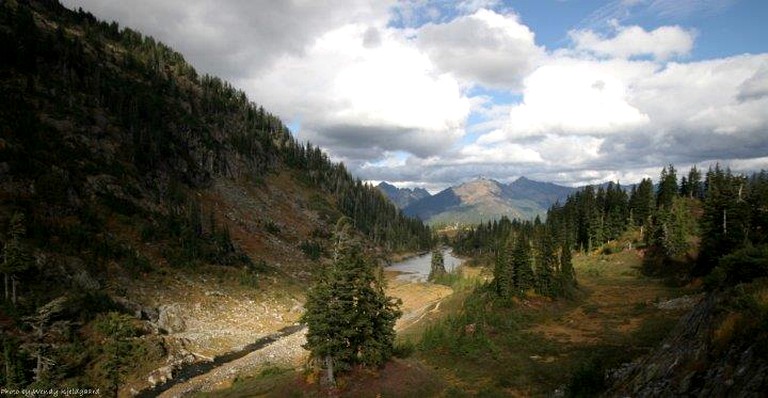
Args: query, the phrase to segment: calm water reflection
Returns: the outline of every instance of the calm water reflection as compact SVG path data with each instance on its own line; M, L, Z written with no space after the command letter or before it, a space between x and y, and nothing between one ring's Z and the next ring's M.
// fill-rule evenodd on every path
M402 272L397 278L399 280L404 280L418 282L423 282L427 280L431 267L431 252L420 256L410 258L401 262L395 263L386 269L390 270ZM462 259L452 256L452 250L448 248L443 250L445 268L448 273L463 263Z

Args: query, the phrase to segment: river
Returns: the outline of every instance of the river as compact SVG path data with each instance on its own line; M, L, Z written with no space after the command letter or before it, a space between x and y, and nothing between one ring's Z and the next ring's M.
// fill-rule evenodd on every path
M400 262L395 263L385 269L402 273L396 277L399 280L418 282L425 282L429 275L431 268L431 252L429 253L410 258ZM443 249L444 263L446 271L450 272L463 263L463 260L452 255L452 248Z

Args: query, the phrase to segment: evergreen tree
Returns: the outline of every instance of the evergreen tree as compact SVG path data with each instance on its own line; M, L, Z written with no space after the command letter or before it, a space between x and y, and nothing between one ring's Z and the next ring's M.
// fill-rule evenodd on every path
M532 266L532 257L530 244L528 238L522 234L520 234L517 239L512 257L513 277L514 275L513 283L518 294L523 294L529 289L533 287L535 282Z
M654 200L653 183L651 179L643 179L636 189L633 191L629 201L631 216L636 226L643 226L648 223L653 212Z
M551 237L546 232L539 238L539 243L538 252L536 258L536 271L535 275L536 289L539 294L549 296L557 295L555 280L556 273L558 265L558 261L552 241Z
M400 316L399 301L385 295L383 278L375 278L374 266L364 258L360 245L351 235L351 221L347 218L341 218L336 226L333 262L327 270L323 272L310 289L307 296L306 311L301 320L308 326L307 341L304 347L310 351L311 358L322 363L321 367L325 368L327 381L331 384L335 384L335 372L344 370L355 364L374 366L382 365L392 354L395 335L394 329L395 321Z
M506 244L501 245L496 255L495 264L493 273L494 277L493 282L493 286L497 295L502 298L506 298L510 297L512 288L514 283L514 264L512 260L514 250L510 248L513 241L511 234Z
M444 257L442 252L438 247L432 251L431 264L431 268L428 280L432 281L446 274L446 271L444 263Z
M678 187L676 171L673 165L671 163L669 166L662 169L656 199L657 199L656 204L657 208L671 208L673 200L678 194Z
M25 219L23 213L15 213L11 218L6 241L3 248L3 254L2 271L4 274L4 288L5 300L11 300L15 305L17 298L17 293L16 288L18 284L17 274L27 269L31 262L31 257L29 252L21 240L26 233L26 228L24 224Z
M696 272L702 275L708 273L717 263L721 257L734 251L739 247L749 241L750 221L750 207L747 201L748 190L746 177L733 175L729 169L724 170L718 165L708 171L706 181L707 191L701 223L702 240L698 266Z
M561 282L565 289L569 289L576 285L575 271L573 267L572 260L572 256L571 252L570 245L566 244L561 248L560 263L560 272L559 274Z
M690 169L687 180L688 186L688 196L691 198L704 199L704 185L701 180L702 176L700 171L694 166Z

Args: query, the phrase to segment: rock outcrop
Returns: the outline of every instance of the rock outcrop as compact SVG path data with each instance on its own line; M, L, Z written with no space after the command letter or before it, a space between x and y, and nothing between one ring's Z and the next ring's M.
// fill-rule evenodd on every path
M733 317L731 298L725 293L709 294L698 303L689 314L682 318L660 347L644 358L615 370L609 377L613 385L606 395L628 397L685 396L712 397L750 397L763 396L768 389L768 356L765 352L766 347L756 338L738 338L738 331L732 330L728 319Z

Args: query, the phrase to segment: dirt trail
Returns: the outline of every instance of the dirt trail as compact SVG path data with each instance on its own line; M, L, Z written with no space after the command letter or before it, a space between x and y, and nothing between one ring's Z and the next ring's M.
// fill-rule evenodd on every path
M237 359L227 362L215 367L208 372L177 384L161 393L158 397L182 397L198 392L205 392L229 387L238 375L251 375L270 367L297 368L306 361L308 352L301 347L306 341L306 327L298 331L279 338L259 349ZM426 314L438 312L442 300L453 293L452 289L445 286L426 283L417 283L397 280L395 272L387 272L388 287L387 294L401 299L403 315L396 324L396 330L400 332L412 326L421 320Z

